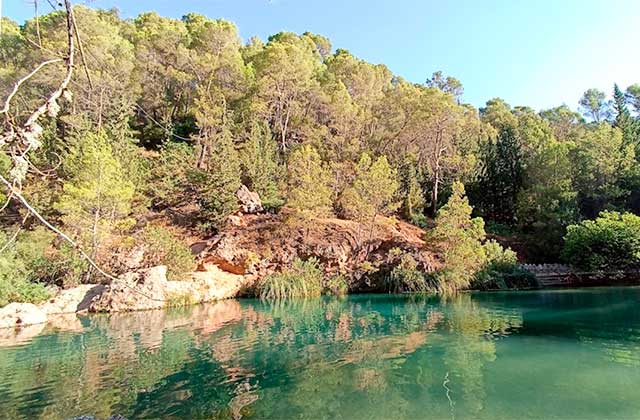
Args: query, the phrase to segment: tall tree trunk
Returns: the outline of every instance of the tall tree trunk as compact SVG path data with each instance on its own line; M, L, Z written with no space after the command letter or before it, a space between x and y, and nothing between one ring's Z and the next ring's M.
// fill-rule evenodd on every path
M439 170L438 168L435 172L434 177L432 195L432 217L436 218L435 217L437 213L437 207L439 190L440 176Z

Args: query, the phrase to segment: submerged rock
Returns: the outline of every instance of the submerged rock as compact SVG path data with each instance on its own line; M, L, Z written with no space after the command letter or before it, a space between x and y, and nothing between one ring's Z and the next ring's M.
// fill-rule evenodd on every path
M259 195L255 192L250 191L244 184L237 190L236 195L238 199L242 213L247 214L254 214L262 212L264 211Z
M34 304L28 303L11 303L0 309L0 328L10 328L18 326L24 326L40 324L47 322L47 313Z

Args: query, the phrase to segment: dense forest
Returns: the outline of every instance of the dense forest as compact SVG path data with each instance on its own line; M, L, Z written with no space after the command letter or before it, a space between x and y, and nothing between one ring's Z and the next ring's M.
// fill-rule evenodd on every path
M561 262L567 252L584 249L585 234L612 225L630 226L631 236L640 231L632 213L640 212L640 85L613 86L610 95L592 88L585 92L576 111L566 104L538 112L526 106L513 106L496 97L479 109L464 102L462 82L436 71L422 83L410 83L381 64L367 63L318 34L280 32L263 41L255 37L243 43L233 23L190 13L178 21L148 12L128 21L119 17L117 12L77 6L68 14L63 8L19 24L3 17L0 35L0 101L3 125L0 170L3 180L0 253L0 299L36 300L46 292L40 284L71 285L121 273L123 256L138 243L149 244L148 265L171 260L170 271L188 270L193 258L180 231L205 237L222 230L229 215L237 211L236 192L242 184L259 194L267 212L290 211L292 223L307 223L317 217L335 217L370 224L379 216L393 216L427 229L429 240L439 243L455 279L468 278L486 263L489 253L514 258L486 236L517 249L521 258L533 262ZM146 222L155 214L178 215L172 219L180 229ZM564 241L568 226L573 239L568 251ZM471 248L482 243L482 258ZM628 254L637 257L635 241ZM460 260L468 266L453 267Z

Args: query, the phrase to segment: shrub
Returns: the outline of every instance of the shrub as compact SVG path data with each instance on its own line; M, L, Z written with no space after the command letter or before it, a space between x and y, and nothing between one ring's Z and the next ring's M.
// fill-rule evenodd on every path
M525 269L521 268L518 264L516 253L509 248L505 249L498 243L493 240L489 240L483 245L486 261L482 269L477 272L471 284L472 288L484 290L491 289L516 289L534 287L536 284L535 278L532 273Z
M390 293L424 293L430 291L425 273L421 272L417 267L417 263L411 255L406 254L401 257L400 262L390 273L386 278L385 287Z
M142 232L142 239L147 249L145 257L145 264L152 265L166 265L168 279L173 280L180 280L183 275L193 269L195 265L195 261L190 249L183 243L178 240L171 232L164 228L159 226L149 226Z
M44 258L44 251L49 246L52 236L45 236L46 231L38 229L36 233L30 232L25 232L17 237L17 241L4 249L0 255L0 307L12 302L22 302L37 303L49 298L49 293L43 284L34 281L34 268L39 265ZM5 244L9 238L4 232L0 232L0 243ZM36 240L38 235L40 235L40 240Z
M325 294L340 296L346 295L348 292L348 282L346 277L342 274L338 274L327 279L325 286Z
M189 293L182 294L178 293L170 293L166 296L166 300L165 307L181 307L194 305L196 303L196 299Z
M322 292L322 285L323 275L317 258L311 258L306 261L296 259L291 268L283 272L271 275L263 279L258 286L258 295L261 299L274 300L320 296Z
M455 182L452 187L452 194L447 203L438 211L435 228L429 232L427 239L433 242L442 256L445 268L438 273L438 290L443 293L451 293L461 289L468 288L475 274L485 263L485 256L481 242L485 239L484 222L482 218L472 218L472 209L466 196L463 183Z
M569 226L564 239L563 258L570 264L578 268L589 271L600 270L615 270L624 269L640 263L640 217L632 214L605 211L601 213L597 219L584 221L579 224Z
M37 303L47 300L50 296L49 292L43 284L30 282L22 278L10 276L7 276L4 270L8 267L4 266L0 270L3 270L0 274L0 307L4 306L12 302Z

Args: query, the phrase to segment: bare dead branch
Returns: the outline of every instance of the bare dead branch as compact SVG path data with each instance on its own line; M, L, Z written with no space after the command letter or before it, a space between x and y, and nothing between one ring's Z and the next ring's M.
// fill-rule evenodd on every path
M35 208L33 208L25 198L7 179L0 175L0 180L16 198L21 202L24 207L46 227L55 233L68 243L81 254L82 257L95 269L102 275L107 278L113 280L117 280L117 278L101 269L77 243L66 234L47 221Z
M0 254L14 241L22 229L30 213L27 212L25 216L22 220L19 226L16 230L12 236L0 249Z
M42 40L40 30L39 20L38 9L38 0L34 0L34 10L36 26L36 30L38 41L38 43L41 47L42 43Z
M71 19L76 37L81 58L85 73L87 77L89 83L90 89L94 89L92 81L86 61L82 42L78 26L76 21L75 14L71 7L70 13Z
M8 96L3 107L0 111L0 113L7 113L9 109L11 100L15 95L18 91L21 85L36 74L40 70L47 65L62 61L64 60L57 58L59 59L54 59L45 61L39 64L34 70L24 77L16 82L11 92Z
M67 87L71 79L73 73L74 57L75 50L73 28L73 24L71 19L72 7L69 0L64 1L67 14L67 36L68 46L67 69L65 77L59 86L50 96L44 104L43 104L32 114L24 125L25 130L30 130L40 117L57 104L55 103L60 97Z

